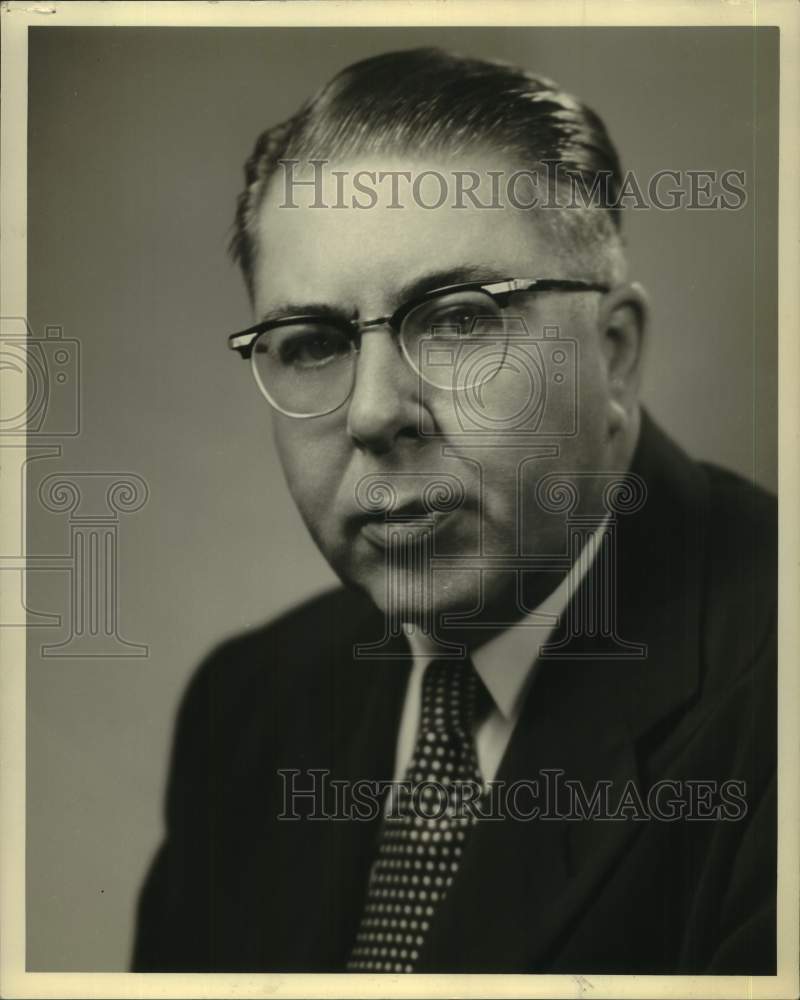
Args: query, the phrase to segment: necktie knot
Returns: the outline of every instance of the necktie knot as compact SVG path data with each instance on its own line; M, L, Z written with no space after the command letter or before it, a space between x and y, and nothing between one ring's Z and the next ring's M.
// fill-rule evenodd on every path
M434 660L426 667L422 687L421 730L451 734L463 740L468 738L475 716L479 679L471 661Z

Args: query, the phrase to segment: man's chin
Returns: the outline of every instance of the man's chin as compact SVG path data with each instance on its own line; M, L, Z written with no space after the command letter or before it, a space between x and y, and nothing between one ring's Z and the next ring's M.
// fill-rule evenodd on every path
M470 615L480 610L480 582L476 571L458 573L444 572L428 574L417 572L389 573L382 569L375 572L350 576L349 582L368 595L379 610L392 622L414 624L428 628L434 623L440 624L444 615Z
M497 631L514 624L525 612L534 610L557 586L559 579L552 574L525 574L520 593L520 581L515 573L483 571L483 580L477 570L422 572L389 573L382 567L369 572L349 575L349 582L368 596L385 617L389 631L393 632L401 625L416 625L423 633L434 635L440 640L481 644Z

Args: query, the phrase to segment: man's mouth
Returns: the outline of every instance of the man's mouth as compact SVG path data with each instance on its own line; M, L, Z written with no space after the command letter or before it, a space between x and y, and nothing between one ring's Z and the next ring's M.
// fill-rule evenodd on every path
M431 513L416 503L397 508L390 513L365 516L359 520L359 533L373 546L380 549L386 549L391 547L410 543L417 544L427 537L431 537L442 530L445 523L451 520L456 511L440 512Z

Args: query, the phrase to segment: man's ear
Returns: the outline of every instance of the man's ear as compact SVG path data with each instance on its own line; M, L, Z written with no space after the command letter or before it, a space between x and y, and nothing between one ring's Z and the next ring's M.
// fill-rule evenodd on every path
M602 300L598 317L598 333L601 338L601 349L606 362L607 386L609 406L609 430L612 434L630 421L636 412L649 310L647 295L643 287L637 283L616 285Z

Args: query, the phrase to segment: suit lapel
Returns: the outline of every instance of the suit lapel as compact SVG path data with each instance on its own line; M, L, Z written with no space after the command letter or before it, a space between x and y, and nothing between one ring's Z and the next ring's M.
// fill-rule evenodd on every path
M369 803L377 807L368 819L357 818L326 823L330 839L328 899L334 902L336 917L333 938L334 967L345 963L356 934L371 865L375 855L380 828L382 795L372 792L393 778L397 735L410 666L410 659L402 658L409 651L404 639L399 639L384 650L394 657L369 660L354 660L351 647L343 651L338 667L339 689L333 720L335 757L332 774L349 791L359 783L375 783L367 790ZM371 624L373 628L383 628L383 621L377 618ZM369 641L372 631L364 633Z
M308 642L312 655L304 648L297 649L298 662L282 673L286 690L281 704L296 704L295 712L282 712L273 725L281 735L270 741L268 730L263 736L263 778L274 785L274 793L263 797L263 834L247 837L253 856L249 864L244 858L236 864L243 872L242 894L262 916L242 921L241 934L256 937L259 959L250 965L265 970L324 972L342 969L354 939L380 819L379 812L370 820L346 818L347 798L357 782L384 782L393 776L396 735L409 669L404 639L386 649L401 658L364 660L353 657L354 644L379 639L384 624L381 615L360 605L324 624ZM316 782L310 771L317 771L316 788L324 787L325 818L307 818L313 808L320 814L320 800L299 799L293 808L302 818L293 822L277 817L286 806L282 783L275 777L278 768L299 771L295 787L307 790ZM265 703L275 706L275 695L265 690ZM310 673L306 657L314 655L314 672Z
M626 597L619 607L618 634L622 639L647 645L644 659L614 659L615 645L594 637L578 636L570 643L568 657L542 662L496 779L508 787L521 780L539 780L538 806L546 808L545 780L553 789L556 776L544 777L541 771L562 772L561 781L577 782L587 800L600 783L608 783L612 808L632 781L641 791L647 768L645 736L694 696L698 683L700 640L700 584L703 559L704 476L663 437L645 416L640 443L632 468L648 485L646 506L621 524L619 535L619 589ZM538 819L481 820L474 831L456 880L438 916L421 958L420 971L504 972L546 970L552 966L571 923L586 911L597 888L646 824L632 820ZM583 601L585 588L602 586L594 565L572 602ZM550 810L563 813L569 803L563 794L550 797ZM530 809L533 797L521 791L517 800L521 809Z
M590 824L599 835L590 846L570 836L582 825L566 818L565 779L578 782L587 791L603 779L620 788L638 776L635 751L623 711L615 710L594 663L560 663L539 676L534 696L529 698L495 781L495 803L507 813L516 809L518 817L479 820L453 887L423 955L420 971L511 972L534 968L543 961L572 916L634 833L633 823ZM536 805L540 810L536 818L521 818ZM535 793L528 791L531 782L539 782Z

